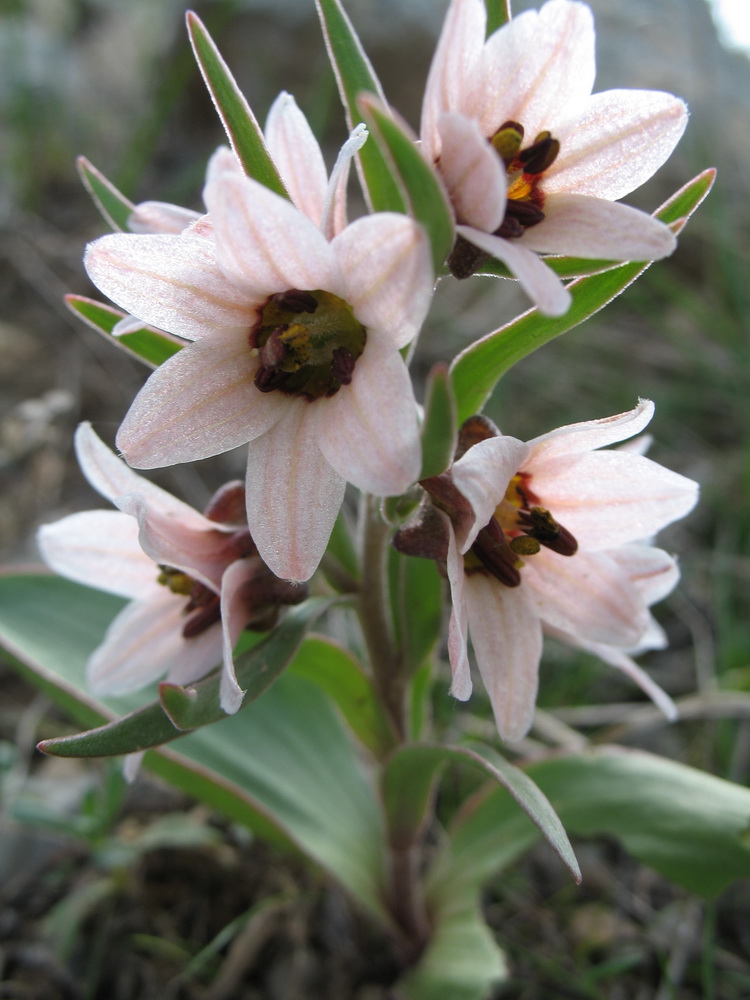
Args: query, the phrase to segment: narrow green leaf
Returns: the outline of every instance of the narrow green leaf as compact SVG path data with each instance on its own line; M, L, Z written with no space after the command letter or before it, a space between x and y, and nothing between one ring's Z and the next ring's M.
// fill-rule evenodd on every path
M533 309L476 342L458 355L451 365L451 375L458 405L459 424L472 414L480 412L500 378L514 365L537 349L590 317L619 295L650 266L650 261L623 264L603 273L575 280L568 286L573 300L568 312L560 317L544 317ZM715 169L703 172L682 188L656 212L655 216L679 232L709 192L715 177Z
M159 685L160 701L142 707L122 717L86 732L42 741L40 749L55 756L74 757L96 757L126 754L166 744L192 730L226 718L219 702L220 675L215 673L187 687L166 683ZM280 625L264 640L236 658L235 668L238 681L246 693L241 707L245 707L261 695L278 677L288 664L299 646L309 625L332 604L331 598L312 598L287 612Z
M261 129L246 99L239 89L233 76L203 24L194 12L188 11L186 17L188 30L195 57L211 97L233 148L248 175L276 193L288 198L288 193L266 146Z
M374 692L371 681L352 654L333 640L323 636L311 635L306 638L289 667L289 671L296 676L304 677L327 694L339 710L345 721L355 736L376 758L381 759L393 748L395 738L391 727Z
M422 466L419 479L424 479L441 474L450 466L456 449L457 431L456 405L447 365L440 363L434 366L428 378L421 436L422 440Z
M407 676L415 673L431 655L441 636L443 613L443 583L434 560L403 555L393 550L389 555L390 563L391 601L398 642L404 659L404 669Z
M314 597L287 611L279 625L260 643L236 658L235 671L239 685L245 692L241 708L258 698L278 677L289 664L299 648L306 631L318 617L331 607L336 598ZM213 675L191 685L183 686L163 682L159 688L161 705L173 724L181 731L193 730L225 718L219 699L219 675Z
M155 369L184 346L184 342L170 334L147 327L116 337L111 334L115 326L126 314L110 306L79 295L68 294L64 298L66 305L91 328L105 335L118 347Z
M547 267L563 279L570 279L598 274L620 266L621 262L561 256L543 256L544 261ZM513 279L513 274L500 260L489 258L480 265L479 269L475 272L477 276L488 276L508 278Z
M372 95L362 96L358 103L371 132L370 141L378 145L402 191L409 214L425 228L431 244L434 271L439 272L454 242L453 216L444 191L433 170L424 159L408 127L396 119L388 110L385 105Z
M388 762L383 772L381 786L386 816L386 823L391 842L402 848L408 846L417 836L426 818L434 784L441 768L449 761L468 763L485 771L507 791L545 837L579 883L581 879L580 871L565 830L549 801L527 774L508 762L491 748L482 746L481 753L466 747L449 747L427 744L410 744L395 752Z
M382 89L370 62L350 21L339 0L315 0L327 48L350 129L360 122L360 113L357 102L359 96L364 93L373 93L385 101ZM387 211L406 212L406 205L401 192L377 143L367 141L359 152L358 162L368 205L374 211Z
M586 752L547 760L529 765L527 773L549 798L569 832L579 836L606 835L616 837L634 857L696 893L714 896L735 879L750 876L750 790L697 770L645 752L618 747L601 747ZM429 878L436 894L447 896L469 883L479 886L491 873L508 864L538 838L538 833L516 809L507 793L488 785L464 806L450 832L450 844Z
M488 37L498 29L508 22L511 18L510 0L485 0L485 4L487 9L487 17L486 36Z
M83 156L79 156L77 160L77 168L82 182L104 219L114 230L127 232L129 228L129 219L135 207L108 179Z

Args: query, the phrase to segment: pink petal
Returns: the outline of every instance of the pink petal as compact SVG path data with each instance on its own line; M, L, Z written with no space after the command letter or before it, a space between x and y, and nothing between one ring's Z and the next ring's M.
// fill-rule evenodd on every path
M472 692L472 683L468 653L468 607L464 592L465 577L463 557L459 554L453 529L448 516L440 512L448 529L449 544L446 567L450 587L452 608L449 626L448 643L448 651L453 675L451 694L460 701L468 700Z
M235 714L241 706L244 694L237 681L233 659L233 650L247 622L247 604L242 593L242 585L251 579L261 561L256 557L235 562L227 568L222 581L221 590L221 615L223 638L223 664L220 685L220 703L223 711L227 714Z
M340 150L330 177L326 199L321 218L321 229L326 238L330 240L347 226L347 189L352 159L365 143L369 134L364 123L358 123Z
M357 220L341 232L331 244L343 276L341 296L352 308L357 319L369 330L376 331L378 336L385 336L398 347L404 346L418 333L430 306L434 282L430 252L426 236L421 227L405 216L394 213L378 213Z
M522 587L528 588L543 622L568 633L578 641L597 642L629 649L635 647L646 629L649 618L645 603L627 576L607 552L578 552L569 558L543 548L539 553L526 559L522 574Z
M615 451L599 451L572 456L561 456L544 461L538 474L533 466L531 487L541 504L551 510L555 518L577 538L580 547L588 551L608 548L650 537L667 525L684 516L694 507L698 496L698 484L644 457Z
M87 669L89 686L95 695L117 695L140 689L169 671L176 683L188 683L204 675L221 660L221 628L217 623L193 639L186 639L182 636L184 597L173 594L166 588L155 584L153 592L129 604L114 620L108 629L103 643L91 656Z
M482 134L474 121L460 114L446 113L438 119L438 128L441 140L441 150L439 168L459 222L487 232L493 232L502 224L506 208L507 174L502 160Z
M156 201L147 201L136 205L128 221L128 227L131 232L139 234L180 234L193 223L201 217L199 213L183 207Z
M580 116L555 131L555 136L561 143L560 153L554 164L545 172L543 186L545 193L574 192L615 201L623 197L648 180L670 155L685 130L688 115L685 103L668 93L642 90L610 90L591 96Z
M561 0L550 0L539 12L531 11L514 18L487 41L477 73L477 88L473 93L476 108L475 115L484 134L490 137L506 120L516 121L524 126L526 144L532 143L537 134L544 130L555 132L556 125L579 114L592 90L595 73L593 16L587 5Z
M213 223L217 257L226 276L249 297L261 297L291 289L330 289L338 276L330 245L315 224L290 202L252 179L238 173L234 155L226 148L216 152L210 161L204 198Z
M527 442L531 452L523 468L529 471L542 469L541 463L549 458L561 455L570 455L604 447L624 440L639 433L649 424L654 412L654 405L650 400L641 399L633 410L607 417L563 426Z
M119 508L137 519L140 528L139 539L142 549L155 563L179 569L219 593L222 576L228 563L236 559L229 533L221 531L217 525L204 519L204 524L199 527L185 522L171 511L165 511L147 503L140 494L130 494L120 499Z
M666 225L648 214L626 205L577 194L556 194L547 198L544 204L545 218L538 224L525 230L519 241L523 246L538 252L617 260L658 260L672 253L676 245L675 236Z
M485 39L486 13L483 0L452 0L446 15L441 34L432 62L426 84L420 129L423 152L429 163L435 161L440 153L439 137L437 123L442 112L460 110L461 97L480 53Z
M190 506L136 473L104 444L87 421L77 427L74 439L76 453L80 468L90 485L112 503L125 494L137 493L149 503L182 519L184 523L199 528L216 527Z
M466 577L465 586L472 642L480 671L492 705L499 734L504 741L516 742L525 736L533 720L538 682L538 667L542 650L542 632L537 612L524 588L506 588L493 578L477 573Z
M409 372L397 349L387 339L371 336L367 341L364 352L357 362L350 385L342 387L336 395L319 403L320 415L318 446L326 460L338 474L362 490L381 496L399 495L417 480L420 471L421 453L416 404Z
M469 227L458 225L456 229L458 233L471 243L503 262L518 280L521 286L542 314L552 316L559 316L564 314L570 306L571 299L570 294L553 271L549 268L532 252L522 245L520 240L507 240Z
M345 480L334 471L323 456L317 444L319 409L327 405L327 400L311 403L287 399L288 407L283 419L267 433L251 442L249 446L246 491L248 522L252 536L265 563L280 578L303 582L310 578L323 556L337 515L343 501Z
M680 572L675 558L668 553L651 545L639 544L623 545L609 553L622 569L627 573L648 606L658 602L672 592L679 580Z
M246 329L253 319L253 305L243 293L229 282L219 267L212 242L204 238L191 235L140 235L112 234L101 238L88 246L83 260L90 278L102 292L128 312L139 317L145 323L190 339L198 339L217 328Z
M497 506L503 498L511 480L521 466L528 452L528 446L514 438L502 435L479 442L468 450L451 468L454 484L470 503L475 514L473 524L464 526L457 533L457 542L461 553L466 553L473 544L479 531L488 524Z
M154 586L158 571L153 561L142 551L138 539L138 526L131 517L117 511L88 511L74 514L40 528L37 537L43 560L58 574L85 585L124 597L133 598Z
M282 91L272 105L266 122L265 135L268 148L295 204L316 226L320 226L327 191L328 177L320 147L305 116L297 105L293 96Z
M258 362L252 355L245 337L215 332L211 338L189 344L154 372L136 397L117 434L117 445L131 464L139 468L154 468L197 460L230 450L262 434L283 416L288 400L280 393L261 393L252 383Z

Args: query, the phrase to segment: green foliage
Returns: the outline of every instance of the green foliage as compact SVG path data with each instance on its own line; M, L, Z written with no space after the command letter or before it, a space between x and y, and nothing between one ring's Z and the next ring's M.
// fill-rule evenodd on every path
M489 36L509 21L511 17L511 9L510 0L485 0L485 4L487 9L487 20L486 35Z
M65 296L65 303L74 313L92 328L108 337L112 343L155 369L184 346L184 342L170 334L147 327L119 336L113 336L113 331L117 323L126 316L123 312L110 306L82 296L70 294Z
M107 178L84 157L80 156L77 160L77 167L83 184L105 220L115 231L128 231L130 217L135 207Z
M456 404L447 366L439 364L432 368L427 384L422 431L422 466L419 479L425 479L443 473L452 462L456 447L457 436Z

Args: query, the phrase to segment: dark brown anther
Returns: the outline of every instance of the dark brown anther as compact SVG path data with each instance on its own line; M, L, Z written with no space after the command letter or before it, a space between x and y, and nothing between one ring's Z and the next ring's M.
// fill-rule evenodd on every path
M268 368L260 366L254 378L254 383L257 389L262 392L270 392L278 389L282 389L288 380L290 374L273 368Z
M519 511L519 517L523 531L544 546L562 555L571 556L578 550L577 541L571 533L556 521L550 512L544 508L536 506L529 510Z
M201 582L196 581L191 589L189 601L184 610L184 613L188 614L200 607L203 607L213 602L216 597L215 592Z
M331 365L330 369L332 378L339 386L350 384L356 363L356 360L352 352L345 347L338 347L333 351ZM333 388L334 393L337 388Z
M458 460L472 447L482 441L500 435L499 428L487 417L476 414L466 419L459 429L454 461Z
M227 537L225 550L228 561L233 561L257 554L257 549L250 533L248 529L244 529L240 529Z
M204 510L204 516L208 519L224 525L242 525L246 522L245 487L242 481L236 480L227 483L220 487L209 500Z
M314 296L308 291L296 289L291 289L284 292L275 294L271 296L271 300L279 306L279 308L293 313L314 313L318 307L318 303Z
M465 279L476 273L483 263L488 259L489 255L458 235L451 251L446 261L446 265L453 276L460 280Z
M521 583L521 575L519 571L519 559L509 546L502 530L493 518L479 533L471 550L477 557L485 568L502 583L509 587L518 587Z
M212 594L213 600L206 603L201 606L188 618L183 626L182 633L183 637L187 639L193 638L201 634L214 624L220 620L221 616L220 603L220 599L218 595Z
M286 326L280 326L273 330L260 350L260 361L262 367L273 370L277 369L285 358L287 353L287 349L281 338L283 333L289 328Z
M532 145L518 154L518 160L522 166L524 173L532 175L541 174L550 167L557 157L560 149L560 143L548 133L542 133Z

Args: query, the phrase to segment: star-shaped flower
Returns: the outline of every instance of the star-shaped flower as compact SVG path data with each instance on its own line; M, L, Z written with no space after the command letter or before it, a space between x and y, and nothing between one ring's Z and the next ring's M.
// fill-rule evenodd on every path
M504 262L542 312L556 316L566 311L570 297L557 277L536 255L542 253L620 260L653 260L669 254L676 244L672 232L654 218L616 201L643 184L668 157L684 131L688 115L684 102L667 93L641 90L612 90L592 95L595 72L593 17L587 5L569 0L551 0L538 11L528 11L512 19L486 39L486 9L483 0L452 0L429 74L422 112L421 137L425 157L438 167L455 207L458 239L449 263L459 278L475 272L486 253Z
M532 724L543 630L591 652L626 671L670 714L672 703L629 657L632 651L664 645L664 637L648 609L676 585L678 573L673 557L643 541L694 507L698 484L649 460L634 449L598 450L639 433L653 415L653 404L642 400L634 410L605 419L564 426L527 443L499 434L485 418L471 418L460 432L460 456L447 473L423 482L433 504L395 542L403 552L444 556L453 605L449 634L449 654L453 672L452 694L465 701L472 688L467 647L469 634L502 738L512 741L520 739ZM445 533L440 547L438 521Z
M95 695L117 695L138 689L164 675L174 683L187 684L222 663L221 703L226 713L238 710L243 697L235 676L231 652L244 628L267 629L275 623L280 605L297 603L305 597L305 588L277 579L261 560L246 525L242 483L229 484L214 496L205 516L131 470L105 446L88 424L79 425L74 444L81 469L92 486L119 509L76 513L39 529L38 542L45 561L59 574L82 583L132 600L113 620L102 643L88 662L88 681Z
M204 196L209 216L181 235L109 235L89 247L85 264L96 285L127 312L191 342L153 373L133 403L116 440L128 463L141 469L197 460L249 443L246 485L248 524L262 558L279 577L308 580L321 560L348 481L376 495L398 495L417 478L420 462L417 409L409 374L398 350L416 335L430 305L433 277L426 235L409 217L393 213L374 214L345 225L344 195L347 164L365 136L356 128L328 182L318 146L304 117L288 95L282 95L268 116L267 142L295 204L244 175L232 153L223 148L211 159Z

